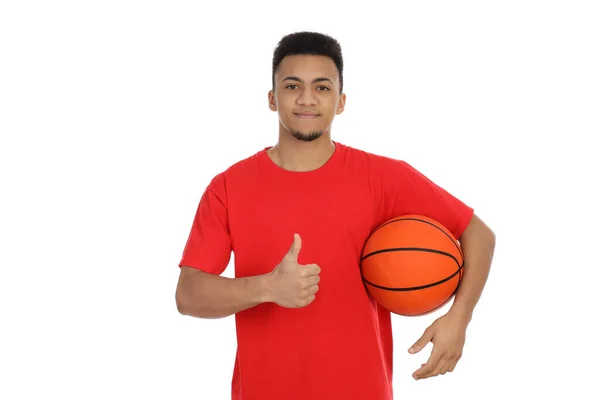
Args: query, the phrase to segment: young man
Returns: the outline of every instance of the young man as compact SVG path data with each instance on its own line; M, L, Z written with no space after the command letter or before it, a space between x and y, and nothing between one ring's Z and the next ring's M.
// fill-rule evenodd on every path
M268 94L268 106L279 115L279 138L277 144L263 149L214 176L201 198L180 263L181 273L176 292L179 313L199 318L220 318L235 314L238 345L233 371L232 400L322 400L348 399L392 400L392 337L390 312L382 308L369 297L362 282L359 266L362 247L374 228L390 218L412 213L426 215L445 225L461 242L465 260L463 281L448 313L435 321L408 352L419 352L430 340L434 345L431 357L413 376L422 379L452 371L461 355L467 327L487 279L495 242L494 234L474 213L472 209L421 174L406 162L361 151L331 139L331 127L334 117L344 111L343 64L340 45L332 37L316 33L302 32L284 36L273 54L273 89ZM227 266L233 251L235 255L235 279L220 276Z

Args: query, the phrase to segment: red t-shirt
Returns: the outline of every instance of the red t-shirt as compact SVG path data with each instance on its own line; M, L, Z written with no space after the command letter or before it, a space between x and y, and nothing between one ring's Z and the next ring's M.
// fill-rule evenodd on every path
M200 201L180 264L219 275L227 268L232 251L235 255L235 277L242 277L268 273L279 263L292 244L294 232L302 237L302 248L299 255L299 264L317 263L321 268L319 290L314 301L306 307L297 309L284 308L274 303L265 303L235 314L238 345L233 372L232 400L342 400L353 399L392 400L392 333L390 312L382 308L369 297L362 282L359 265L363 245L373 230L388 219L407 214L419 214L431 217L444 225L458 238L469 223L474 210L403 161L373 154L335 142L336 148L330 159L319 169L308 172L291 172L278 167L269 157L265 148L215 176L206 189Z

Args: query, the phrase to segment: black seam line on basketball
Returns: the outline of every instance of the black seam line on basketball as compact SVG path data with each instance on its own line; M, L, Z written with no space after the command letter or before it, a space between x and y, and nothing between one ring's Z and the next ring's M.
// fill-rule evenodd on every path
M443 251L433 249L413 247L408 247L404 248L391 248L379 250L369 253L361 258L361 262L370 257L378 254L387 252L404 251L417 251L433 253L443 255L452 258L456 262L457 266L460 266L458 259L451 254Z
M375 229L372 233L373 234L374 233L381 228L387 225L395 222L409 220L421 222L425 223L432 226L441 231L444 235L448 237L457 249L463 258L463 254L461 249L453 238L447 234L444 230L428 221L422 219L411 217L400 217L384 223Z
M463 256L462 249L458 245L455 240L444 231L444 230L428 221L422 219L411 217L401 217L387 222L381 225L377 228L375 230L373 233L384 226L395 222L407 220L422 222L432 226L441 231L444 235L448 237L457 249L461 255L462 258Z
M459 273L462 268L462 265L459 269L449 276L437 282L432 283L425 285L412 287L398 288L392 288L378 285L371 282L364 278L363 277L363 281L372 286L383 290L394 291L410 291L426 289L446 282L453 278Z

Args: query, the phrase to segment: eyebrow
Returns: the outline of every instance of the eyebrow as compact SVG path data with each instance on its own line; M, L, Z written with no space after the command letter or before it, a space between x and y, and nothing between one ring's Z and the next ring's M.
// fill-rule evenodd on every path
M329 78L325 77L318 77L313 80L312 83L315 83L325 81L329 82L333 85L333 81ZM282 81L290 80L295 81L302 83L303 83L303 80L295 76L289 76L285 78Z

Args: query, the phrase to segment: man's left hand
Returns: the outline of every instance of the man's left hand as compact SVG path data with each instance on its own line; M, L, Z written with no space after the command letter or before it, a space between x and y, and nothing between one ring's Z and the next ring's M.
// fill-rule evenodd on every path
M409 349L409 353L414 354L420 351L431 341L434 345L429 360L413 373L413 378L417 380L423 379L445 374L453 371L459 359L461 358L466 336L466 331L468 323L468 319L462 317L448 312L447 314L434 321L424 332L420 339Z

